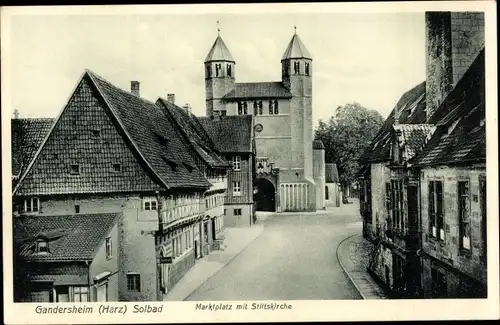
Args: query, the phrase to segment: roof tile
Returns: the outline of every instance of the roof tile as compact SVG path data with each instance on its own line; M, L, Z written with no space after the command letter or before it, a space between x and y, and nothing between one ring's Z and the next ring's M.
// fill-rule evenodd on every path
M281 82L253 82L251 83L236 83L235 88L227 93L223 98L226 101L238 99L254 99L259 98L264 99L287 98L293 98L289 90L285 88Z
M198 117L201 123L216 145L220 152L227 153L249 153L253 152L252 139L252 126L253 124L251 115L235 115L233 116L224 116L217 120L210 117Z

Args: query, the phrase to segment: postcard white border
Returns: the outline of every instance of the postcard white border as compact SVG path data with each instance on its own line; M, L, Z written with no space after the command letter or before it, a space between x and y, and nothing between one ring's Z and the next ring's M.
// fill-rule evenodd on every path
M2 107L10 107L10 96L12 89L4 81L9 74L9 46L10 42L9 21L13 15L63 15L154 14L183 15L216 13L231 14L262 14L289 13L295 15L318 13L363 13L445 11L485 11L486 93L487 121L487 175L490 180L487 184L488 236L488 299L413 300L309 301L281 301L293 305L292 310L278 311L205 311L195 310L195 302L106 303L115 306L127 305L128 309L137 304L164 305L162 314L115 314L101 315L97 313L87 314L44 315L35 313L35 304L13 303L12 272L12 235L11 176L11 159L2 159L3 188L4 302L4 323L10 324L121 323L221 322L340 321L417 320L499 319L499 298L498 221L498 143L497 116L498 100L497 96L496 7L493 1L438 1L430 2L354 3L330 3L260 4L133 6L14 7L1 7L1 41ZM4 158L10 157L10 120L12 112L2 109L2 154ZM98 303L87 304L98 309ZM74 304L57 304L61 306L71 306Z

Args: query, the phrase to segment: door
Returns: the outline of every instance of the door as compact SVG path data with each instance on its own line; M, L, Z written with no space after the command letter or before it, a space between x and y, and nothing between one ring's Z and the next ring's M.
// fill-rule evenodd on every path
M108 285L106 282L105 284L99 285L97 288L97 302L103 302L107 301L107 295Z

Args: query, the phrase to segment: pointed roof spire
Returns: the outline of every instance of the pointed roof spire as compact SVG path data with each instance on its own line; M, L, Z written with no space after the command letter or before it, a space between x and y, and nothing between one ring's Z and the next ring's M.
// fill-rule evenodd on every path
M301 40L296 32L296 26L294 26L295 32L288 46L283 55L282 60L291 59L299 59L303 58L312 60L312 57Z
M235 62L230 52L219 34L215 41L205 59L204 62L217 61L226 61L235 63ZM218 27L218 32L220 32L220 30Z

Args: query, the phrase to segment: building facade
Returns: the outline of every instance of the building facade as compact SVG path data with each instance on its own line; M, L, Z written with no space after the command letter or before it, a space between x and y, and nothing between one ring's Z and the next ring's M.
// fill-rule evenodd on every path
M484 93L484 13L473 13L428 12L426 16L427 72L426 81L404 94L360 161L363 166L360 171L360 197L364 236L376 243L369 269L396 297L481 297L485 295L486 266L482 260L485 249L485 212L480 199L485 170ZM476 134L473 138L466 136L467 132Z
M314 169L312 110L312 58L297 34L294 34L281 60L282 72L282 80L275 82L237 83L235 78L236 62L219 34L205 59L206 116L247 115L253 116L253 123L256 153L256 178L254 183L256 206L258 210L279 211L313 211L324 208L324 181L321 187L316 185L315 179L321 180L325 168L315 176ZM324 165L324 161L317 163Z
M210 183L209 178L216 180L219 174L205 175L206 170L200 170L178 128L160 107L139 97L137 81L132 83L132 93L119 89L92 72L86 71L81 78L67 104L53 124L14 188L13 195L14 218L31 215L41 218L63 215L118 213L122 216L117 223L118 237L118 301L144 300L149 301L159 300L183 275L195 263L195 259L208 253L213 246L213 235L221 231L223 222L217 222L221 218L207 217L207 199L214 201L215 193L223 188L222 182ZM216 187L221 188L205 194Z
M340 207L342 194L341 193L340 182L337 168L336 164L332 163L326 163L325 166L325 183L326 181L325 189L325 199L326 205L337 207Z

